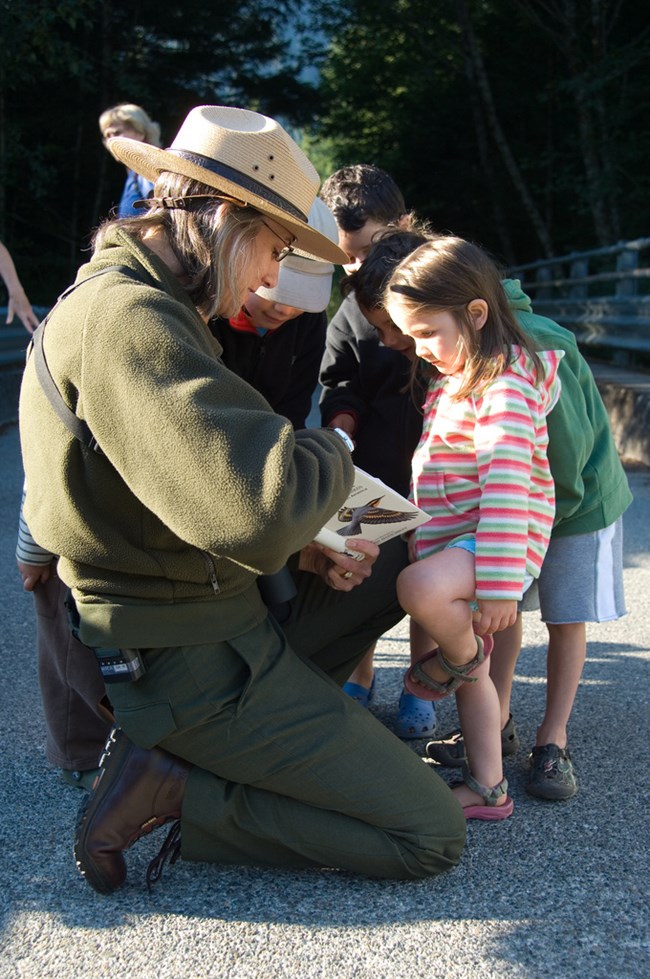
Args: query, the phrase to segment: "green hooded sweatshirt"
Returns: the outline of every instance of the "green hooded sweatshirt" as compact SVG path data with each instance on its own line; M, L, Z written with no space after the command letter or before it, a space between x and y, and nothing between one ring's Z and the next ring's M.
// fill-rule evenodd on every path
M589 366L579 351L574 335L550 319L533 313L530 298L522 291L519 280L506 279L503 284L511 307L520 325L535 341L539 350L561 349L565 352L557 370L561 384L561 396L547 418L549 437L548 457L556 491L556 513L553 534L554 538L593 532L611 525L627 508L633 499L613 439L608 415Z

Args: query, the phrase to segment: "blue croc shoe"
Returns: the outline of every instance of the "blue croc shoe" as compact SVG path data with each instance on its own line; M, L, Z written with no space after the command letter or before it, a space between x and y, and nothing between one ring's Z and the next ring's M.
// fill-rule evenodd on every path
M435 707L431 701L425 700L403 690L400 696L397 717L395 723L395 732L401 739L415 739L428 737L434 731L436 724L436 718Z
M376 685L376 673L373 673L373 677L370 689L355 683L348 681L342 687L344 693L356 701L363 707L368 708L374 697Z

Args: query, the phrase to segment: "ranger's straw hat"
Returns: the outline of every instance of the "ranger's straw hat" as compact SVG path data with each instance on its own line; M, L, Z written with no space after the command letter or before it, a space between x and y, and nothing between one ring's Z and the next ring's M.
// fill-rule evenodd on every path
M166 171L187 176L255 208L274 219L296 237L293 247L317 259L341 264L348 261L346 254L332 241L308 225L307 216L319 187L318 174L304 153L275 120L250 110L220 106L199 106L190 111L171 146L166 150L124 136L108 140L108 147L113 155L130 169L154 182L162 171Z

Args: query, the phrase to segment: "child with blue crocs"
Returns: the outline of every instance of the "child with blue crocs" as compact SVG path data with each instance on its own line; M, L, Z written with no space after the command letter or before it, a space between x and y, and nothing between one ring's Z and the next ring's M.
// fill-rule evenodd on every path
M392 442L389 437L383 444L385 467L393 458L392 478L387 471L381 476L404 495L408 490L407 479L402 486L398 478L404 463L408 464L421 433L422 421L421 403L426 389L415 377L415 386L410 390L406 371L407 363L417 361L412 343L392 326L383 305L383 295L390 275L399 262L430 237L428 226L410 215L407 230L398 222L374 234L367 256L343 281L341 288L345 306L352 302L366 325L367 336L359 346L359 355L364 361L364 376L370 389L372 383L385 394L389 375L394 393L394 403L380 411L402 419ZM410 740L430 736L435 729L436 717L434 703L402 688L393 730L401 738ZM377 680L372 668L374 649L364 659L353 676L344 686L345 692L364 706L368 706L374 695ZM375 344L384 355L391 354L399 369L391 368L393 373L388 375L378 360L374 374L368 363L368 347ZM364 671L373 671L370 689L354 679L364 679ZM372 439L378 443L379 438L376 432ZM395 408L397 401L401 405L398 413Z

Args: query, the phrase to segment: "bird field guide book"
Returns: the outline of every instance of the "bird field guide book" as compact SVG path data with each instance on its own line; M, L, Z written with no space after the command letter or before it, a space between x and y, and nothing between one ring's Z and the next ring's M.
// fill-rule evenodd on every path
M352 537L363 538L380 544L402 534L409 532L430 519L429 515L377 478L356 467L353 486L345 502L316 535L316 541L340 553L346 551L346 542ZM350 551L351 556L357 557L358 552Z

